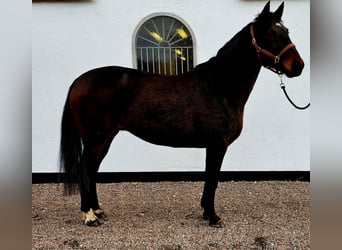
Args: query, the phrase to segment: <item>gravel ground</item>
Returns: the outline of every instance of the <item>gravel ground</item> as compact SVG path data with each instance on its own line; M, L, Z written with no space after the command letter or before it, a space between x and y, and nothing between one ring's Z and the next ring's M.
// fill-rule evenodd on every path
M226 227L217 229L208 226L208 222L201 218L202 210L199 205L203 186L203 182L170 182L98 184L98 193L101 204L109 219L101 227L93 228L83 225L79 208L80 199L78 195L70 196L62 196L63 186L59 184L32 184L32 249L161 249L165 250L178 249L304 249L310 249L310 182L300 182L270 181L268 182L220 182L217 192L216 201L216 209L218 214L224 221Z

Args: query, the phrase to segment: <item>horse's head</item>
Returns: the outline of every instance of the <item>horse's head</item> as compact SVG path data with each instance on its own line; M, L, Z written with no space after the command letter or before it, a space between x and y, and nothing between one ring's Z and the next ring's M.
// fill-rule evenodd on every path
M252 42L258 53L261 64L279 74L285 73L287 77L292 77L299 76L304 68L304 63L294 45L290 39L288 30L281 21L284 5L284 1L274 13L270 12L270 1L268 1L263 10L255 20L250 29L252 37Z

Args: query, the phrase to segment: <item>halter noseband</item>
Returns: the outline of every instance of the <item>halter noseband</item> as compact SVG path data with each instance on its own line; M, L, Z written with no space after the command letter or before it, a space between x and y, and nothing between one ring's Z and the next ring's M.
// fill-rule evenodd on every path
M252 38L252 43L257 51L260 63L261 63L261 58L260 54L262 54L272 58L274 61L274 65L272 66L266 66L264 67L268 68L279 75L283 73L282 71L278 69L277 64L279 63L280 59L281 56L288 50L293 47L295 47L296 46L292 43L289 44L282 49L278 55L274 55L274 54L264 49L262 49L257 43L254 34L253 23L250 27L250 31Z

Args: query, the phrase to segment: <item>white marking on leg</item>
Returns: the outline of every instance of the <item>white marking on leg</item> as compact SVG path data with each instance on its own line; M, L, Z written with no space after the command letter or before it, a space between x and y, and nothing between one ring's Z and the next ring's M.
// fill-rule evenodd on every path
M97 220L98 219L95 214L93 209L91 207L90 210L87 212L82 212L82 218L85 222L85 224L88 224Z
M98 209L93 212L96 214L104 214L104 211L102 209Z

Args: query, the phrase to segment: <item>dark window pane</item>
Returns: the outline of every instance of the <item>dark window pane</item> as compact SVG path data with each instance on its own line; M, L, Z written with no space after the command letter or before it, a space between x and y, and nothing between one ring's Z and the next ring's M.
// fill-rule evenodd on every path
M174 75L189 71L193 68L193 45L192 38L189 31L184 24L174 18L166 16L157 16L146 21L140 28L137 33L136 42L136 52L137 68L144 71L167 75Z

